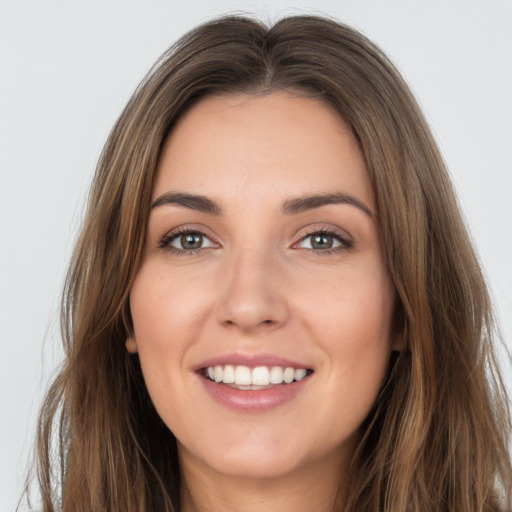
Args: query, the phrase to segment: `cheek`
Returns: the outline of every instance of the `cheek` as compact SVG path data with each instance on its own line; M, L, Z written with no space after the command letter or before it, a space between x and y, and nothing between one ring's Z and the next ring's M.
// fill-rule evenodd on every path
M153 351L163 353L172 351L178 353L186 347L188 339L193 339L195 331L201 323L201 319L205 317L211 297L204 286L200 286L197 280L192 281L184 276L185 273L172 273L168 271L160 271L148 265L140 270L130 294L130 305L136 339L139 351Z
M330 285L328 293L314 293L310 290L307 301L309 311L307 328L327 357L325 363L327 372L330 377L326 383L326 394L332 396L332 401L325 402L325 417L329 416L328 407L339 407L338 412L333 419L337 428L356 429L364 420L376 399L385 375L392 347L391 332L391 324L394 300L394 294L386 276L368 273L365 278L344 279ZM350 425L346 424L350 417Z
M355 353L382 346L387 349L390 347L390 337L391 325L394 303L394 294L393 289L386 274L373 268L367 270L363 269L332 278L308 287L303 294L303 318L309 323L308 328L316 332L330 347L329 351Z
M173 401L181 396L182 376L184 371L183 362L187 349L194 340L204 309L200 293L185 282L180 282L179 278L153 269L149 265L141 268L134 283L130 296L130 306L134 329L134 337L145 381L153 401L159 413L165 421L174 405Z

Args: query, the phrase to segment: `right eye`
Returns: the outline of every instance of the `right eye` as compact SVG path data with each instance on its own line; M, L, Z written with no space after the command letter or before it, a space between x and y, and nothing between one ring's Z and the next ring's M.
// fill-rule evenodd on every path
M196 252L214 245L212 241L207 236L200 232L196 231L186 231L167 235L161 240L160 247L170 250L177 253L185 253Z

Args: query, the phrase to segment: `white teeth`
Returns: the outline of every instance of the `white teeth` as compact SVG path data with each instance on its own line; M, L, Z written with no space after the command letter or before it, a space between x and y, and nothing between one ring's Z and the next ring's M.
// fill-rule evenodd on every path
M270 383L275 384L281 384L283 381L283 369L280 367L272 367L271 371L270 372Z
M206 372L209 379L218 383L233 384L240 386L266 386L280 384L284 383L287 384L304 379L307 375L307 370L302 368L296 369L292 367L283 367L275 366L270 368L266 366L259 366L252 369L246 366L239 366L227 365L225 366L217 365L212 367L207 367Z
M262 367L257 367L252 370L252 385L259 385L264 386L269 385L270 379L270 373L267 367L261 366Z
M297 369L294 374L294 378L296 381L300 381L301 380L306 376L307 372L305 369Z
M291 383L294 379L295 370L293 368L289 367L288 366L285 370L283 375L285 384L286 383Z
M251 371L248 367L244 366L237 366L235 369L235 384L240 385L250 385L252 384L252 380Z
M222 380L224 384L225 383L230 384L235 382L235 370L233 366L229 365L228 365L224 367L223 378Z

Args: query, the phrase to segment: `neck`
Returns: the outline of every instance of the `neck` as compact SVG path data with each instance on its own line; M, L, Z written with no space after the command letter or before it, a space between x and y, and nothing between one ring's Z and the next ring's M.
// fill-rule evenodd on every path
M298 469L285 475L268 478L252 478L221 474L210 468L205 466L198 460L192 460L188 457L187 463L182 465L182 512L209 512L213 511L234 512L261 512L261 510L272 510L272 512L304 512L314 510L318 512L330 512L341 510L345 490L342 484L343 476L346 472L347 465L337 457L327 463L324 458L321 463L308 465L306 469Z

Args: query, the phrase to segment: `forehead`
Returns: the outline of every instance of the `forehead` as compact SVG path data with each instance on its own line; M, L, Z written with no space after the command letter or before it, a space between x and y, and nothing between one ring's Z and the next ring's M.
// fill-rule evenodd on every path
M243 95L221 95L207 97L191 108L177 123L165 143L158 166L154 197L173 189L216 197L224 201L227 197L242 197L251 193L269 201L285 194L289 196L337 191L348 192L364 201L373 209L373 192L363 156L349 128L333 109L320 100L281 92L274 92L263 96Z

